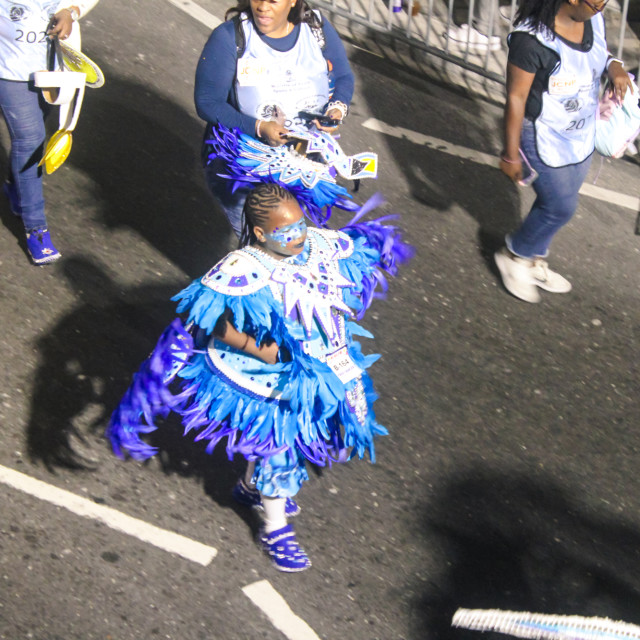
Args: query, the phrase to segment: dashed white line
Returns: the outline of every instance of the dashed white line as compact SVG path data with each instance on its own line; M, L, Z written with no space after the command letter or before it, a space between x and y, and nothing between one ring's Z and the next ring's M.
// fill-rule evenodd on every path
M393 126L374 118L368 118L362 126L374 131L397 138L406 139L412 143L426 146L432 149L481 164L494 167L498 167L499 161L497 156L470 149L427 135L401 127ZM624 194L586 183L580 188L580 193L586 196L636 211L640 211L640 198Z
M498 166L498 158L493 155L474 150L448 142L444 140L401 127L393 126L374 118L370 118L361 125L365 128L397 138L404 138L413 143L429 147L434 150L482 164L493 166Z
M216 549L176 533L168 531L127 515L107 506L97 504L90 500L8 468L0 466L0 482L37 498L66 509L77 515L99 521L113 529L137 538L140 540L204 566L208 566L217 554Z
M175 6L183 11L207 27L213 30L216 27L221 24L221 20L198 5L190 0L166 0L171 4Z
M243 587L243 591L256 606L262 610L276 628L280 631L290 640L321 640L308 624L294 613L284 599L272 586L268 581L262 580Z
M636 197L627 195L590 184L584 183L580 189L580 193L590 197L636 211L640 213L640 197Z

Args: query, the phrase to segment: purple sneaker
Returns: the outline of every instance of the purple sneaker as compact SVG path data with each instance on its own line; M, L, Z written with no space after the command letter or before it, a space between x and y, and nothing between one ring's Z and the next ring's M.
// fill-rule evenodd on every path
M248 487L241 477L232 490L232 497L240 504L258 510L263 510L263 507L260 494L257 489ZM291 498L287 496L285 504L285 513L287 517L294 517L301 512L300 506Z
M261 530L259 538L262 546L264 550L270 558L276 569L285 572L301 572L311 567L312 565L310 560L304 551L299 545L291 525L286 526L273 532L267 533Z
M34 264L41 265L56 261L62 256L52 243L48 229L44 228L30 230L26 235L27 247Z

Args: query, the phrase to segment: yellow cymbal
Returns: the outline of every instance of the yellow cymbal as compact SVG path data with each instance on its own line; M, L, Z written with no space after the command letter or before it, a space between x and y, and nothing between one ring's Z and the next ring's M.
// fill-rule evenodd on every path
M69 71L85 73L86 77L86 84L91 88L98 88L104 85L104 74L95 62L83 53L73 48L63 41L59 41L60 46L63 54L63 64Z
M38 166L44 165L46 173L50 174L57 170L66 160L70 152L72 144L72 135L69 131L63 130L58 130L51 138L48 143L44 155Z

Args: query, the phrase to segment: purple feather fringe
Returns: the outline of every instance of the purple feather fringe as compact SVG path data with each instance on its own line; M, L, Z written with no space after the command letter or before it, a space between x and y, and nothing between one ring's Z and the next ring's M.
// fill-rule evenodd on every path
M361 222L362 218L386 201L380 193L376 193L363 205L349 223L341 229L355 240L362 237L367 248L377 252L380 256L375 268L368 274L362 274L360 297L363 306L358 312L356 318L360 320L375 298L383 298L388 288L388 284L384 274L397 275L399 266L408 262L415 254L415 248L403 240L401 230L394 225L384 224L389 221L399 219L399 214L389 215L365 222Z
M291 192L296 198L309 218L316 226L325 227L332 214L332 208L336 207L348 211L354 211L358 210L358 205L346 198L333 196L332 204L326 204L326 200L322 200L322 206L317 203L312 192L304 186L280 182L277 176L260 176L252 172L250 168L238 161L238 151L239 141L243 133L238 129L231 130L219 124L212 128L212 138L205 141L213 147L213 152L209 155L209 159L220 158L226 163L228 173L218 175L229 180L230 188L233 194L240 187L249 187L262 182L271 182L279 184ZM343 188L336 185L336 188L346 193Z
M120 457L124 457L123 448L127 450L134 459L145 459L155 454L157 450L140 439L138 433L150 433L156 429L154 422L157 417L165 417L181 404L182 398L174 394L168 389L178 372L194 352L193 338L183 325L180 319L176 318L163 333L150 356L144 361L120 403L112 415L107 434L111 441L114 452Z

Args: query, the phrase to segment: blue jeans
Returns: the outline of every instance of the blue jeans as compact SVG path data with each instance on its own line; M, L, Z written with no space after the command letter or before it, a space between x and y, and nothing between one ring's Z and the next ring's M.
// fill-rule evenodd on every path
M577 207L579 190L586 177L591 161L591 156L578 164L555 168L545 165L539 157L536 147L534 125L530 121L524 120L521 138L521 148L533 168L538 172L539 176L532 184L537 197L529 213L520 228L506 237L507 248L518 256L528 259L547 256L550 243L555 235L573 216Z
M26 230L46 227L45 207L42 182L42 170L38 165L42 157L46 135L44 121L48 110L39 90L30 83L0 79L0 106L7 124L11 140L10 163L8 182L8 193L12 210L21 216Z
M207 184L214 198L225 214L229 222L238 238L241 236L243 221L243 209L246 198L251 189L247 187L241 187L232 193L231 188L232 181L228 179L219 177L219 173L226 173L225 165L223 161L216 159L204 167L205 176Z

